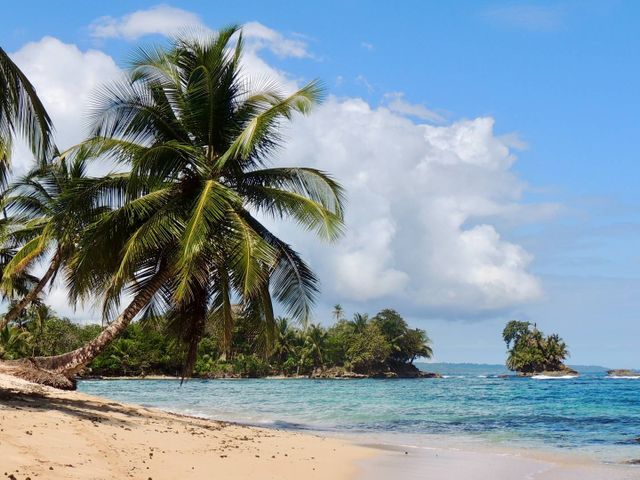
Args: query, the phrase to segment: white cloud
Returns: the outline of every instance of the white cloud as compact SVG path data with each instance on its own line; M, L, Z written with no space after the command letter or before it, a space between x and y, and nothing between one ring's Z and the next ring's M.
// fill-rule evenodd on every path
M56 142L59 148L63 150L82 140L85 134L86 116L92 95L98 85L115 80L122 72L110 56L98 50L81 51L76 45L64 43L54 37L44 37L40 41L28 43L11 55L13 59L34 85L53 121L56 135ZM14 166L18 172L25 170L30 162L30 157L25 148L19 148L15 156Z
M402 92L394 92L383 95L386 102L386 107L392 111L400 114L435 123L441 123L445 120L443 116L421 104L414 104L406 101Z
M97 19L90 27L91 35L96 38L104 39L109 38L122 38L128 40L135 40L147 35L157 34L168 36L174 36L188 31L205 32L211 31L195 13L166 5L160 5L144 10L139 10L133 13L117 18L106 16ZM311 56L307 49L307 44L300 38L288 38L281 33L269 28L258 22L253 21L242 25L242 32L249 49L257 51L265 48L281 57L305 58Z
M337 245L307 247L305 251L321 274L325 297L347 302L383 300L385 304L448 316L496 312L538 299L542 293L540 282L527 271L533 257L520 246L503 238L493 223L516 216L520 218L543 211L553 216L554 206L528 206L518 202L527 187L509 170L516 159L506 142L493 134L493 118L460 121L444 126L417 124L383 107L374 109L362 99L330 99L310 117L297 120L287 133L288 143L279 163L311 165L330 172L344 184L348 193L347 234ZM309 243L288 228L280 231L287 237L297 238L295 246Z
M250 40L250 44L259 49L263 48L267 48L280 57L292 57L299 58L310 57L306 43L298 38L294 39L288 38L276 31L269 28L258 22L250 22L243 25L242 30L243 35L246 39Z
M100 17L90 25L91 35L96 38L123 38L129 40L134 40L146 35L156 34L169 35L176 35L188 29L196 27L204 27L198 15L188 11L166 5L159 5L145 10L141 10L116 18L109 16Z
M363 42L365 41L361 42L361 47L365 49L365 50L372 51L374 50L374 45L368 42Z

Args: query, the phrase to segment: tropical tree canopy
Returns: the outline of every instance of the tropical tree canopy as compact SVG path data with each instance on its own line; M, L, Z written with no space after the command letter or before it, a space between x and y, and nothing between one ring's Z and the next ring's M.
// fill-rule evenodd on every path
M238 310L233 329L231 347L225 357L221 355L226 347L216 324L209 322L199 345L193 375L201 377L259 377L269 375L339 375L348 372L378 376L396 373L401 376L417 372L409 365L417 351L431 352L430 345L410 346L401 356L408 360L398 363L397 354L383 334L378 324L368 319L368 315L358 313L358 317L367 319L361 329L356 330L350 321L341 320L328 327L313 325L302 328L290 319L279 317L276 321L276 334L271 348L265 349L266 342L264 324ZM160 374L165 375L180 375L185 353L179 342L165 334L165 318L160 317L153 322L133 322L88 365L87 374L108 376ZM46 304L36 303L23 310L10 325L0 332L0 359L13 359L41 355L58 355L78 348L98 335L102 329L98 324L79 325L58 316ZM408 337L413 338L414 329L408 328ZM426 338L424 331L420 331L420 338Z
M11 217L14 226L6 234L5 241L12 245L18 245L2 269L2 291L7 292L15 291L23 282L25 277L35 264L48 259L49 265L42 277L17 301L12 304L0 323L0 328L13 320L36 299L46 286L51 284L61 269L68 273L68 267L85 228L96 219L102 210L77 209L75 205L76 200L74 193L79 184L85 187L87 182L103 181L89 179L86 175L87 166L86 151L82 151L72 159L60 157L45 165L38 165L25 175L11 184L4 202L5 209ZM75 211L91 213L90 217L81 217Z
M128 174L105 178L103 182L79 183L73 193L73 214L88 219L97 208L108 210L84 229L69 269L68 283L72 301L78 301L103 291L104 318L112 319L124 293L134 298L105 332L85 348L55 359L38 359L40 366L70 372L91 361L142 311L144 321L163 316L170 331L187 346L185 373L191 371L208 318L223 324L228 346L233 325L233 303L263 319L272 334L275 328L272 296L294 320L307 321L319 284L311 269L289 244L272 233L263 222L264 218L289 218L328 241L338 239L343 225L343 191L336 181L320 170L297 167L275 167L271 164L281 144L280 125L297 114L307 114L323 93L316 81L289 95L282 94L274 83L254 83L242 71L242 38L235 26L203 39L176 39L169 48L139 49L126 79L104 87L97 96L93 110L91 138L80 147L102 161L109 160L123 166Z
M503 337L508 349L507 367L511 370L526 373L533 373L545 371L557 371L565 369L563 362L569 355L567 346L557 334L546 336L532 323L513 320L507 323L503 331Z

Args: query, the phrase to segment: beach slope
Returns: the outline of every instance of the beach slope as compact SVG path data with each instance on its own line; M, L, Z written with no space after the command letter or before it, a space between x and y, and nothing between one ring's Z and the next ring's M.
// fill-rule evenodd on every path
M358 462L374 454L372 450L343 441L286 431L248 427L172 414L142 407L122 404L74 392L65 392L29 383L0 373L0 478L91 479L134 478L143 480L222 478L245 479L350 479L355 477Z

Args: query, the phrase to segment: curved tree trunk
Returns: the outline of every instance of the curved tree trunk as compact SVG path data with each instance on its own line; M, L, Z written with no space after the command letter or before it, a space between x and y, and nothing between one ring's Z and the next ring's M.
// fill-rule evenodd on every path
M23 309L29 306L37 297L59 269L61 262L61 257L59 252L56 252L47 271L34 288L30 291L17 303L11 308L0 322L0 329L4 328L7 324L13 320L15 320Z
M132 301L118 317L95 338L83 346L73 351L61 355L46 357L37 357L30 360L40 368L62 374L68 377L75 375L99 355L124 331L139 312L146 306L165 280L169 277L169 271L159 273L144 289L137 293Z

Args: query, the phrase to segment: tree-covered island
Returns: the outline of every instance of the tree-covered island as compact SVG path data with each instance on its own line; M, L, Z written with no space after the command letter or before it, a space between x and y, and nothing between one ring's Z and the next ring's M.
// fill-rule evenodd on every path
M577 373L562 362L569 356L568 346L557 334L546 335L537 328L536 324L522 321L512 320L504 328L502 335L508 349L508 354L506 365L509 369L523 375L534 375L538 374L553 375L577 375Z

